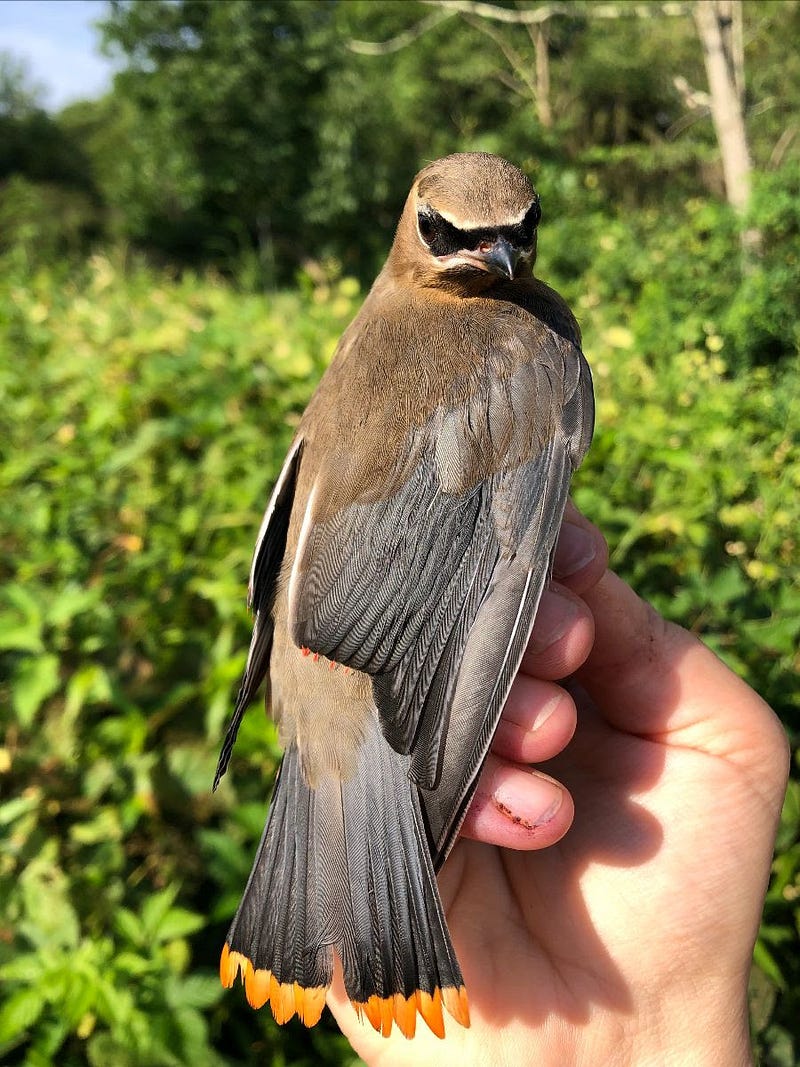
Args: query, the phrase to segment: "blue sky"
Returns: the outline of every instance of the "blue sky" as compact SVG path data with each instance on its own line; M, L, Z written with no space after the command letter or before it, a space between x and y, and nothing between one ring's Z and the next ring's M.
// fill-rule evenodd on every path
M25 60L34 81L45 87L44 103L48 109L57 110L71 101L100 96L110 84L113 69L111 63L98 53L99 34L92 27L92 22L104 14L106 7L104 0L0 0L0 50L9 51Z

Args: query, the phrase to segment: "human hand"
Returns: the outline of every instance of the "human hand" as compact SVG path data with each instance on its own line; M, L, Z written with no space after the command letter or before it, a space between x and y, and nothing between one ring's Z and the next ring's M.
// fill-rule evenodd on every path
M750 1063L745 994L753 944L757 932L787 771L788 753L783 729L767 705L693 636L662 619L609 571L597 533L571 510L555 564L561 586L547 595L465 827L440 877L442 897L469 995L472 1024L468 1031L450 1023L444 1043L419 1027L413 1046L414 1064L534 1063L539 1067L585 1064L732 1065ZM359 1022L339 987L330 995L331 1008L355 1049L370 1063L407 1064L413 1047L399 1033L384 1039ZM582 554L577 524L587 532L595 547L595 558L566 573ZM583 665L570 693L553 683ZM547 760L554 779L517 765Z

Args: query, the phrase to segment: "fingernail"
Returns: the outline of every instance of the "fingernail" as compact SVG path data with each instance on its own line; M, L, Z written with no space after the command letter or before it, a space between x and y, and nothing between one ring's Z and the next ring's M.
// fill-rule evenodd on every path
M539 711L534 718L529 727L531 731L539 730L551 716L561 702L562 694L559 692L552 697Z
M596 556L596 546L594 537L582 527L569 522L564 522L561 529L557 543L554 561L554 573L560 577L567 577L578 572Z
M530 652L540 654L557 642L567 631L577 617L578 610L572 600L562 595L551 586L544 593L540 603L528 648Z
M531 829L543 826L551 821L561 806L563 799L563 792L554 782L540 777L534 773L525 775L513 776L499 784L492 794L493 803L503 814L515 823Z
M562 701L563 694L562 690L557 690L539 710L532 720L527 706L518 706L513 700L507 704L503 713L504 719L528 733L541 729Z

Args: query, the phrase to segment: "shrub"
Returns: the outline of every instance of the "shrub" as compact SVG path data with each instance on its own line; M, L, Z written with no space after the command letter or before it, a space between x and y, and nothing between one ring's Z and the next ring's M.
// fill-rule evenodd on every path
M72 276L11 266L0 272L0 691L6 726L0 757L2 852L0 863L0 1055L4 1062L38 1065L318 1064L352 1062L352 1052L330 1025L308 1033L292 1024L280 1032L267 1012L252 1013L239 994L223 995L215 974L219 949L249 869L279 754L274 730L256 710L245 719L232 770L216 795L209 793L215 759L250 634L243 598L250 553L263 506L303 406L359 298L355 284L321 275L295 293L253 296L210 278L174 278L96 258ZM696 307L678 339L667 292L681 273L668 257L661 275L649 273L659 248L635 251L621 228L596 228L606 259L581 284L579 306L598 395L598 436L574 487L578 502L609 536L613 564L666 614L694 628L777 707L798 744L800 449L796 427L800 372L792 360L730 377L725 364L727 341ZM788 1062L797 1033L800 979L795 929L800 916L800 792L794 785L787 802L753 983L753 1023L759 1045L777 1063ZM726 232L696 209L682 235L662 233L661 251L684 255L703 231L723 270Z

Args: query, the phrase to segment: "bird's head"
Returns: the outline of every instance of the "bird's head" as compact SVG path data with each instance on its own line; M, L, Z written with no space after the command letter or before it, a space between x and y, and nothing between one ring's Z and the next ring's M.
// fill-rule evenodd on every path
M427 166L416 176L401 219L390 262L400 273L412 272L417 281L432 286L480 291L501 280L509 280L530 275L536 255L537 226L541 215L539 199L528 178L516 167L499 156L483 153L460 153L445 157Z

